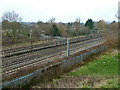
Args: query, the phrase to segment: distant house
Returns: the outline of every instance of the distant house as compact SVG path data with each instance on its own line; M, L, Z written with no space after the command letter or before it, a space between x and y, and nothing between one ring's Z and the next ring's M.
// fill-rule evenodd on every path
M42 34L41 33L41 38L39 39L50 39L52 37Z
M56 39L66 39L66 37L61 37L55 36Z
M76 30L76 29L73 25L72 27L71 25L70 30Z
M23 34L17 34L17 38L19 39L20 38L24 38L25 35Z
M80 26L83 26L84 24L85 23L80 23Z

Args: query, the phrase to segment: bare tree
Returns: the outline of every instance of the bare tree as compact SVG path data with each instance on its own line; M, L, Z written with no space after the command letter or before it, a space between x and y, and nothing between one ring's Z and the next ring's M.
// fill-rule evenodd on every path
M67 26L62 24L57 24L57 26L62 37L63 36L67 36Z
M55 18L53 17L47 22L51 23L55 23Z
M16 11L11 11L13 12L5 12L2 17L2 22L4 20L8 20L10 22L19 22L23 19L22 18L18 16L20 15L14 12Z
M76 18L75 22L74 23L74 27L76 28L77 34L78 36L80 33L80 18Z
M96 27L100 30L106 30L107 29L107 25L105 21L104 20L100 20L97 24Z
M76 18L75 22L79 24L80 24L80 18Z
M9 22L7 23L9 28L10 29L14 30L12 32L12 37L14 42L18 41L17 40L17 29L19 28L20 24L19 22L22 20L20 16L18 15L20 14L18 14L13 11L11 12L5 12L2 17L2 22L7 21ZM4 24L6 23L2 23ZM5 25L3 25L3 26L4 26Z

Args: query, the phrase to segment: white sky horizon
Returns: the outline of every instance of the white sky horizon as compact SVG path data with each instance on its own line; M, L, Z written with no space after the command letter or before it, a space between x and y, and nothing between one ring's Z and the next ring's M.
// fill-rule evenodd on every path
M4 13L8 11L14 11L19 14L20 17L22 17L22 21L29 22L36 22L40 20L44 22L46 22L53 17L54 17L57 19L54 21L59 22L63 22L65 23L70 22L74 22L76 18L80 18L81 22L85 22L84 23L89 19L91 18L94 21L104 20L108 22L117 21L117 17L116 19L115 14L117 14L118 10L118 4L119 0L0 0L0 19ZM0 20L1 22L1 18Z

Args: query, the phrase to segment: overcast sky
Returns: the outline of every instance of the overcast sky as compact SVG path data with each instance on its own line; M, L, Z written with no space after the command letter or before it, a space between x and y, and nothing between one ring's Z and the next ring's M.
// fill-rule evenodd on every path
M14 11L19 14L22 18L22 21L26 21L30 22L32 21L37 22L39 20L46 22L52 17L55 17L57 22L70 22L75 21L75 20L78 16L81 20L81 22L84 22L89 18L93 19L93 21L105 20L106 21L112 22L114 20L118 21L117 20L115 16L116 13L117 15L118 7L118 1L120 0L0 0L0 17L7 11Z

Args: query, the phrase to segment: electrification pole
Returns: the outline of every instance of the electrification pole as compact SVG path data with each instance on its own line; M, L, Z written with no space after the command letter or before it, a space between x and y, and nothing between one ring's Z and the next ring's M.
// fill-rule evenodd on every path
M67 57L69 57L69 39L67 37Z
M31 47L31 51L33 51L33 47L32 38L32 30L30 30L30 37Z

